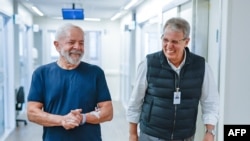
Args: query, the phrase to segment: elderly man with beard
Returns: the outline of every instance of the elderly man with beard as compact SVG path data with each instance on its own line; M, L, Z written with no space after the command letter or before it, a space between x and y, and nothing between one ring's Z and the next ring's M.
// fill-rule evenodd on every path
M110 93L108 88L103 70L97 66L81 61L84 53L84 32L80 27L70 24L65 24L57 30L55 37L54 45L60 56L57 61L39 67L33 72L31 84L28 97L27 114L28 118L30 121L43 126L43 141L102 141L101 134L100 123L112 120L113 116L113 108Z

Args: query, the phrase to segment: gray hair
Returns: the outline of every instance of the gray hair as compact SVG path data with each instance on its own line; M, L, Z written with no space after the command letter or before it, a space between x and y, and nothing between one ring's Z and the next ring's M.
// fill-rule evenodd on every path
M63 38L66 37L71 29L76 28L82 31L83 34L84 32L81 27L74 25L70 23L66 23L68 24L65 24L59 27L56 32L55 35L55 40L58 41Z
M175 31L179 31L184 33L184 38L188 38L190 33L190 26L188 22L184 19L179 17L175 17L170 19L169 19L165 24L163 28L163 33L165 33L166 29L166 28L170 28Z

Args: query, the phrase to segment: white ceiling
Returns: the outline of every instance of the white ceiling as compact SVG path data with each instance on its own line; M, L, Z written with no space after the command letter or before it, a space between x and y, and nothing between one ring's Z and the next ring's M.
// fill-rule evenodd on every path
M25 6L28 10L34 14L34 16L38 16L30 7L35 6L43 13L45 17L57 18L62 16L61 11L62 8L72 8L74 2L75 8L84 8L85 18L92 18L109 19L122 9L123 11L124 6L130 2L130 0L18 0L18 2Z

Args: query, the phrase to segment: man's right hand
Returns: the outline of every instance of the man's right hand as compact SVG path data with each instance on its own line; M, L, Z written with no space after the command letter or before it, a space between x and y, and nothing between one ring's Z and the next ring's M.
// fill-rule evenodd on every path
M138 135L137 134L135 135L134 133L133 135L129 135L129 141L138 141Z
M137 123L131 123L130 121L129 126L129 141L138 141L137 125Z
M82 109L74 109L76 110L71 110L71 112L64 116L62 122L62 126L67 130L72 129L79 126L81 124L82 120L82 114L81 116Z

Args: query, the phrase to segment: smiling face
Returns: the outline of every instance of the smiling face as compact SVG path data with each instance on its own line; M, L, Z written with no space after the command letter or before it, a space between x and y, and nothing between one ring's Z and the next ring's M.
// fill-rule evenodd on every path
M83 56L84 52L84 34L82 30L76 27L72 27L67 30L69 32L64 32L67 33L56 41L54 43L56 47L56 48L60 55L60 59L64 62L68 64L74 65L78 65L80 62Z
M177 67L180 65L184 58L185 46L186 48L190 40L189 36L190 28L189 23L185 20L181 18L172 18L168 20L164 26L162 38L162 47L164 54L169 61Z
M182 62L184 55L184 50L186 46L187 46L189 42L189 38L184 37L184 33L179 31L174 30L168 27L167 27L164 34L163 33L162 40L162 48L165 55L171 63L178 67L181 62Z

